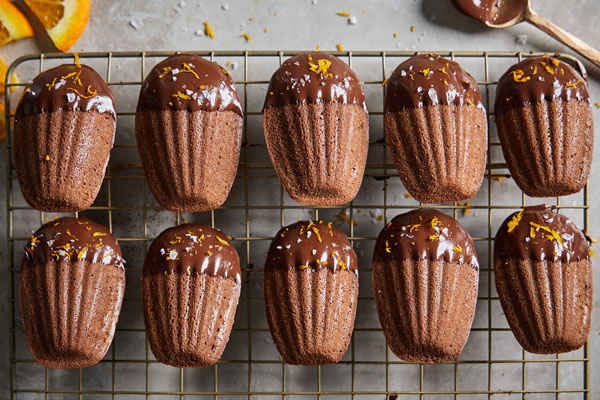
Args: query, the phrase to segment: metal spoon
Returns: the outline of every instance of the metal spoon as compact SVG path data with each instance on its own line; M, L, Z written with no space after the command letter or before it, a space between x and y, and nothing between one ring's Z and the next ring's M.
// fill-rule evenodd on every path
M527 21L574 50L596 65L600 67L600 52L573 35L563 30L535 12L531 8L529 0L452 0L458 9L468 16L476 19L491 28L507 28L523 21Z

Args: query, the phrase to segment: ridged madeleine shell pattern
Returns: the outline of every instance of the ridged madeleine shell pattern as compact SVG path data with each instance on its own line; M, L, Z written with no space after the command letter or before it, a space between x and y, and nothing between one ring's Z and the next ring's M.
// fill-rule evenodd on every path
M441 105L407 108L397 112L386 112L384 118L386 137L395 166L401 180L409 193L418 201L429 203L444 203L468 199L474 196L480 188L485 170L487 138L487 123L485 110L473 106Z
M145 110L136 112L135 131L140 157L149 186L160 206L171 211L207 211L217 208L225 202L234 180L238 166L242 135L243 117L231 111L203 111Z
M234 279L204 274L190 275L172 273L167 275L161 274L143 276L142 288L145 324L148 338L152 352L159 361L165 364L178 367L204 367L216 363L221 356L229 339L240 295L240 286Z
M293 267L288 269L278 268L265 271L264 282L264 294L267 318L273 339L278 350L285 362L295 365L321 365L335 363L341 360L347 349L352 335L356 313L358 290L358 279L355 273L348 270L333 272L327 268L321 268L317 270L311 268L303 269Z
M535 197L561 196L579 192L589 177L593 151L594 135L591 105L587 102L575 100L564 101L559 99L552 101L543 101L511 109L496 117L498 133L504 156L509 170L516 183L525 194Z
M379 318L387 344L395 355L403 360L422 363L438 363L456 359L462 351L467 340L474 316L478 290L478 270L470 265L426 260L408 260L376 260L373 264L373 281L376 306Z
M494 261L494 271L496 287L502 307L511 328L517 340L526 351L539 354L549 354L573 351L582 346L586 341L589 333L592 307L592 263L588 260L584 260L566 263L559 261L542 261L508 259Z
M23 262L20 279L20 304L27 342L34 358L45 367L67 369L82 368L94 365L102 359L108 350L112 341L121 307L125 288L125 270L111 265L95 264L83 260L74 262L64 261L32 266L27 262Z
M111 114L79 111L55 111L57 112L33 114L24 117L15 124L14 141L14 149L15 167L22 192L27 202L34 208L41 211L62 212L81 211L92 205L100 189L114 141L116 124Z
M362 106L336 103L332 104L323 103L276 106L265 109L263 119L265 138L270 157L281 183L291 198L298 203L307 205L330 206L343 204L352 200L356 195L362 182L368 149L368 115Z

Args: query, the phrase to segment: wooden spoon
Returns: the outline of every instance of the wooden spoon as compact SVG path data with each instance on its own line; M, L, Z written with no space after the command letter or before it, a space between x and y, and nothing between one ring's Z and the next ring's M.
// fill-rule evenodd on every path
M527 21L574 50L589 60L596 65L600 67L600 52L573 35L563 30L535 12L531 8L529 0L452 0L459 10L468 16L476 19L491 28L507 28L523 21Z

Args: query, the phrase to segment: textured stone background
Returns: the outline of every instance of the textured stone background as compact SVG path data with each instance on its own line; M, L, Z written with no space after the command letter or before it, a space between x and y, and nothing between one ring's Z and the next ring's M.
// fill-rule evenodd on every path
M567 48L531 26L525 24L501 31L485 28L458 13L447 0L399 1L319 1L315 4L310 0L297 1L233 0L215 2L194 0L181 1L135 0L124 1L94 0L88 27L71 51L168 50L304 50L320 45L322 51L333 50L338 42L347 50L488 50L570 52ZM595 47L600 48L600 2L593 0L568 2L534 0L533 7L541 14ZM0 398L8 398L8 320L6 279L0 279ZM593 321L591 334L592 398L600 398L600 385L596 383L600 375L600 303L600 274L596 271ZM600 203L596 200L600 195L600 144L597 142L591 180L591 237L600 238ZM40 36L9 45L0 50L1 55L9 63L22 54L54 51L47 38ZM589 84L593 102L600 100L600 74L597 68L586 62L590 77ZM486 232L484 212L460 219L470 231ZM152 389L165 389L175 378L166 370L153 371ZM486 352L487 340L482 341L472 334L466 357L482 358L481 351ZM513 183L504 181L501 186L503 199L513 204L521 197ZM452 378L452 368L428 366L426 371L441 382ZM548 371L528 367L528 380L534 384L548 383ZM6 221L6 178L4 172L0 176L0 221ZM252 221L256 234L272 234L279 226L271 226L268 218L262 226L258 214ZM521 355L508 334L496 351L514 351L517 358ZM358 357L371 351L372 339L357 338ZM215 39L197 35L205 19L210 22L216 34ZM404 381L400 386L405 389L415 382L414 369L398 372ZM520 381L520 368L517 374L508 367L501 375L497 389L502 389L502 379ZM272 345L266 336L256 347L267 357L274 357ZM0 260L7 260L6 230L0 228ZM336 15L337 10L350 12L358 18L355 25L348 24L347 19ZM580 380L576 370L561 369L561 375L567 379ZM297 373L298 379L310 379L311 374L289 368L290 377ZM464 370L470 381L480 379L477 370ZM110 372L99 369L91 379L101 380ZM382 374L364 372L365 379L376 381ZM371 131L371 141L379 138L382 134L374 125ZM516 43L517 35L528 35L526 45ZM600 124L600 110L594 107L597 131ZM6 156L2 153L0 169L6 172ZM6 276L7 262L0 261L2 277ZM375 235L382 226L374 224L368 229ZM69 374L55 376L57 382L69 379ZM254 190L255 199L264 197L264 191ZM250 43L240 36L246 32L253 38ZM260 264L265 256L261 254L251 261ZM260 75L268 77L273 69L269 67ZM405 193L398 181L390 185ZM262 97L248 101L260 105ZM131 381L123 384L133 387L139 382ZM260 121L256 121L256 132L260 133ZM363 254L360 260L368 260L370 254ZM357 320L357 324L371 324L364 320ZM123 128L117 135L130 133ZM487 259L486 254L480 254L480 259ZM548 398L532 395L527 398ZM571 201L580 202L581 196ZM369 226L368 217L363 226ZM38 228L35 222L29 228ZM409 32L412 24L416 31ZM135 94L128 101L135 101Z

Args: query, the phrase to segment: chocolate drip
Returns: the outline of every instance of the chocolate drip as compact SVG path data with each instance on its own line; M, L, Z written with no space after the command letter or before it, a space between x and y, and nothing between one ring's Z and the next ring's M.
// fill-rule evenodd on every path
M433 261L443 260L459 264L466 263L478 269L478 262L473 242L467 231L459 224L457 220L435 209L421 209L398 215L389 222L379 235L375 246L374 261L389 257L400 260L410 259L415 260L425 259Z
M313 52L298 55L286 60L283 64L273 75L270 82L263 109L275 106L281 106L307 103L312 104L320 102L361 105L367 113L366 101L361 83L348 65L338 58L327 53Z
M216 63L195 55L187 54L178 54L167 58L156 65L150 72L143 82L137 107L137 111L151 109L165 110L170 109L174 110L201 111L232 111L243 117L243 112L235 83L224 69Z
M471 106L484 109L479 89L476 80L457 63L434 54L416 55L402 62L394 71L387 84L387 93L385 99L385 112L395 112L409 108L417 108L439 104L444 105Z
M512 20L521 14L525 6L525 0L453 0L454 5L464 14L479 21L484 24L502 24Z
M87 218L79 218L65 217L50 221L45 224L32 235L29 242L25 248L24 260L33 265L43 265L52 261L57 262L67 260L72 262L84 260L94 264L98 263L108 265L113 265L119 268L125 268L120 247L114 237L105 226Z
M521 211L511 214L501 225L496 235L495 240L494 256L496 260L509 258L525 260L530 259L538 261L546 260L567 262L591 259L588 240L584 232L565 216L557 212L556 207L542 204L536 206L524 207Z
M143 276L154 274L170 274L175 273L193 275L204 273L213 276L221 276L234 279L237 283L241 285L241 273L239 256L236 250L230 243L231 239L222 232L202 224L183 224L165 230L156 238L150 247L144 263Z
M65 64L43 72L37 76L24 92L22 97L17 107L15 119L16 122L28 115L59 111L82 111L102 113L109 113L116 119L114 100L113 95L106 83L98 73L86 65L72 64Z
M356 255L346 236L342 231L328 223L321 221L299 221L280 230L270 245L265 265L265 270L279 268L296 268L305 269L310 267L315 269L328 268L334 272L347 269L358 275L358 264Z
M550 101L561 99L566 101L574 99L589 102L589 94L586 82L571 66L555 58L544 56L540 57L528 58L523 61L512 66L499 80L495 103L496 118L504 112L514 108L529 104L534 104L545 100Z

